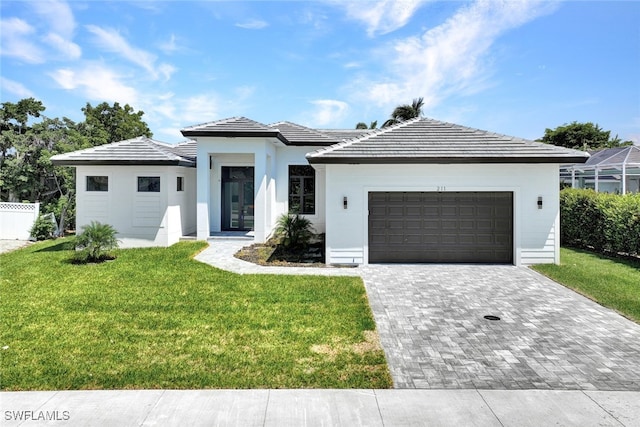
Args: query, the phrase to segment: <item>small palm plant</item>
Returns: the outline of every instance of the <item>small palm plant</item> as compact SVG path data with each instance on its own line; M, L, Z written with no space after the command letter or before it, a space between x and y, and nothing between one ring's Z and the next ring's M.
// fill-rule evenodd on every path
M76 249L79 249L76 253L75 260L79 262L98 262L113 258L109 251L118 247L118 241L116 237L117 231L111 225L93 221L89 225L82 226L82 233L76 237L75 241Z
M314 236L313 227L310 220L298 214L287 214L285 213L280 216L277 221L275 233L281 240L283 246L288 249L299 248L307 246L310 239Z

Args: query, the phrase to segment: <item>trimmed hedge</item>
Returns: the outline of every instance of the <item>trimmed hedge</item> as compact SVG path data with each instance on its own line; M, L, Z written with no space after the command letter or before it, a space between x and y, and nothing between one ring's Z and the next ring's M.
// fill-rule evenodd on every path
M640 254L640 194L619 195L603 193L597 193L592 190L570 189L563 189L560 194L561 244L567 245L590 248L600 252L610 252L634 255Z

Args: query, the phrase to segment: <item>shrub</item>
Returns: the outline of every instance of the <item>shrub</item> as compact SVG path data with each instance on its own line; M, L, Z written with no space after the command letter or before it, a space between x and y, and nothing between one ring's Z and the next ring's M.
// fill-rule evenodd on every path
M39 215L35 221L30 231L30 236L37 240L46 240L52 238L55 230L55 226L49 217L44 215Z
M560 192L561 220L561 242L565 244L581 247L589 247L601 252L606 251L636 255L640 253L640 194L617 195L604 193L597 193L592 190L565 189Z
M278 218L275 232L277 237L279 237L283 246L288 249L299 248L307 246L314 234L312 225L310 220L298 214L288 214L284 213Z
M74 257L75 261L80 262L99 262L109 258L113 258L109 251L118 247L118 241L116 237L117 231L110 225L92 221L89 225L82 226L82 233L76 237L75 242L77 251Z

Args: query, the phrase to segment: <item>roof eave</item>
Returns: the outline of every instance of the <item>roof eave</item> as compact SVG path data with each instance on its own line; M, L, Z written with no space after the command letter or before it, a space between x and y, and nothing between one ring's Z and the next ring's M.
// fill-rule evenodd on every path
M523 164L527 163L536 164L540 164L544 163L549 164L582 163L586 162L587 158L583 157L551 157L547 156L541 157L317 157L314 156L306 158L310 164Z
M207 130L191 130L185 129L180 131L184 137L224 137L228 138L249 137L253 137L276 138L285 144L290 146L290 142L278 131L241 131Z
M51 161L53 165L58 166L130 166L134 165L147 166L173 166L192 167L196 167L196 162L187 160L107 160L71 160L73 159L56 160L52 159Z

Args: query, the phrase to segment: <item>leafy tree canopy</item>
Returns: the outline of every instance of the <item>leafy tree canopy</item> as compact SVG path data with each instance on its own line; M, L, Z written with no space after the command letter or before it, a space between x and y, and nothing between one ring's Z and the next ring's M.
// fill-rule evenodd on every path
M126 104L122 107L117 101L111 107L108 103L104 102L94 107L88 102L82 109L85 116L85 122L80 125L80 129L85 136L89 137L91 144L95 146L124 140L141 136L152 137L152 133L142 118L144 111L135 111L130 105Z
M583 150L593 150L605 148L612 148L622 146L632 145L632 141L622 141L617 135L613 138L610 137L610 131L606 131L602 129L596 124L590 122L584 123L579 123L575 121L571 123L559 126L554 129L547 128L543 137L538 140L539 141L567 148Z

